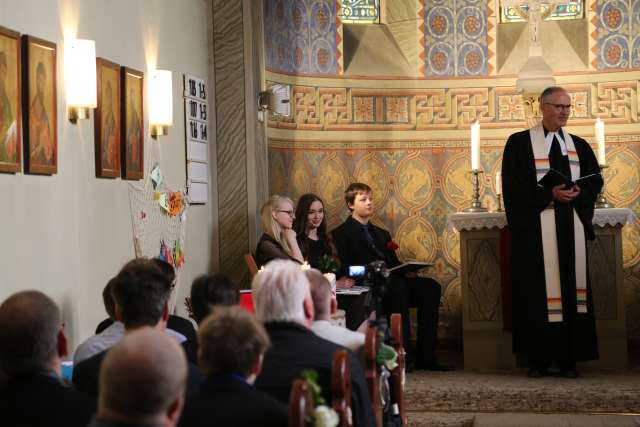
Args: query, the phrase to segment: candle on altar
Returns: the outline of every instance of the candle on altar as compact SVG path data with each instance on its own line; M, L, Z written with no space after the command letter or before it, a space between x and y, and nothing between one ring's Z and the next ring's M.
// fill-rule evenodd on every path
M305 271L306 270L310 270L311 268L310 264L306 261L304 261L304 262L301 266L301 270Z
M477 120L471 127L471 170L480 170L480 124Z
M605 135L604 122L598 117L595 123L595 133L597 145L597 157L599 165L606 165L605 140Z
M496 174L495 179L496 193L498 196L502 194L502 188L501 175L501 171L497 171Z

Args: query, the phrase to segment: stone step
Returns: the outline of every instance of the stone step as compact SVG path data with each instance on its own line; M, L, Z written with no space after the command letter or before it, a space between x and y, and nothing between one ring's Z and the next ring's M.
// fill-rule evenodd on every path
M413 427L534 427L640 427L640 414L551 414L529 413L467 413L453 412L449 413L437 412L408 412L408 426Z

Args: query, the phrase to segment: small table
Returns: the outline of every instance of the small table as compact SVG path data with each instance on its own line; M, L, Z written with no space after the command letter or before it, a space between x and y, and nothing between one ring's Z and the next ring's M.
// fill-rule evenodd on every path
M512 351L510 331L505 330L503 320L503 290L502 269L511 252L501 253L501 235L507 224L505 212L484 212L480 213L456 213L449 216L448 224L460 232L460 249L462 294L464 366L467 370L492 371L516 367L516 361ZM632 210L624 208L595 209L593 221L596 240L588 242L589 271L594 303L600 359L585 364L585 368L600 368L621 370L627 368L627 342L623 293L622 241L621 232L622 225L636 221Z

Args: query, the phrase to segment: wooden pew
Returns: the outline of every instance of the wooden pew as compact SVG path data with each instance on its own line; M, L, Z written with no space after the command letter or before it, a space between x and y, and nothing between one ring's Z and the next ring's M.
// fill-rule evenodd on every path
M366 332L364 350L364 365L365 377L367 384L374 414L376 418L376 423L377 427L382 427L383 416L382 411L382 407L380 393L380 379L379 370L376 359L380 344L377 327L369 324Z
M396 400L393 402L397 404L403 427L407 425L407 418L405 412L404 392L405 386L405 350L403 347L403 341L402 318L400 313L393 313L391 316L391 326L390 330L391 340L391 344L397 353L397 361L398 365L391 373L393 381L393 394Z
M244 259L249 271L250 275L250 279L252 280L254 276L259 272L258 267L251 253L249 253L244 255Z
M352 427L351 392L351 368L349 356L347 350L339 350L334 353L332 365L332 377L331 382L332 400L331 404L333 409L337 412L340 418L339 427Z
M293 383L290 396L289 407L289 427L306 427L305 419L313 414L314 408L313 395L306 381L301 379L297 379Z

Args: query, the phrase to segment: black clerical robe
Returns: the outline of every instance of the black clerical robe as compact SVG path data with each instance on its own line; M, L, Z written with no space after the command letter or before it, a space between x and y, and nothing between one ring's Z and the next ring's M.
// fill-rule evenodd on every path
M547 208L553 200L551 190L538 185L530 133L528 129L510 136L505 147L502 166L504 203L508 222L512 233L512 293L513 315L513 353L527 357L531 361L555 361L566 362L598 359L598 353L593 303L587 268L587 313L581 313L577 311L573 209L577 213L587 239L594 239L592 221L595 200L602 186L602 180L597 180L581 187L580 195L571 203L554 203L557 242L560 273L560 287L562 295L562 321L549 322L542 239L541 212ZM579 161L580 177L599 172L599 166L592 150L586 141L576 136L571 135ZM549 153L550 167L569 173L569 161L555 141Z

